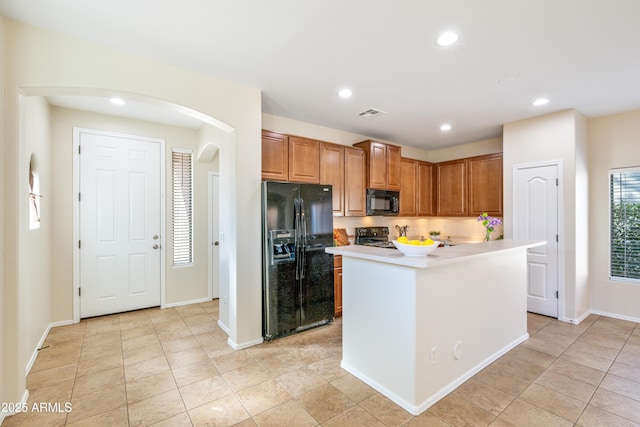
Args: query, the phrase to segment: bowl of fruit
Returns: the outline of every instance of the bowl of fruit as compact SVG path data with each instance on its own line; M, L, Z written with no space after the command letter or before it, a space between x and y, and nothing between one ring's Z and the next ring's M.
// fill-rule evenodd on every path
M410 256L419 257L426 256L438 247L437 243L430 239L422 240L410 240L403 236L397 239L392 241L396 248L402 252L406 256Z

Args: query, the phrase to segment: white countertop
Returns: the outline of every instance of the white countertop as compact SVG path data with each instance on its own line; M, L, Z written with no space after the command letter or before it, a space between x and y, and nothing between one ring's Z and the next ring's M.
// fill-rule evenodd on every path
M399 250L358 245L340 246L326 248L327 253L362 259L415 268L430 268L453 263L457 263L473 257L486 256L498 252L521 248L530 248L545 245L547 241L521 240L505 239L480 243L441 247L436 249L428 255L423 257L415 257L405 256Z

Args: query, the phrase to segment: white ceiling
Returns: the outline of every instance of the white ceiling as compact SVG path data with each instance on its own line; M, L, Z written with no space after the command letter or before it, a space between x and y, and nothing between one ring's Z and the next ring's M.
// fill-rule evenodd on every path
M264 112L427 149L431 149L499 136L503 124L573 107L591 118L640 108L640 45L640 0L347 0L181 0L120 0L98 1L74 0L0 0L0 12L7 17L261 89ZM440 32L452 29L460 32L460 44L450 49L438 47L434 42ZM365 120L356 114L373 107L388 114ZM349 87L354 95L348 100L337 98L338 89ZM530 102L541 96L551 99L549 105L534 107ZM438 127L447 121L454 129L443 134Z
M147 121L188 128L197 129L203 124L200 120L172 110L165 107L133 100L127 99L125 105L116 105L110 102L110 98L95 96L49 96L47 98L50 104L55 106L75 109L89 111L97 113L130 118Z

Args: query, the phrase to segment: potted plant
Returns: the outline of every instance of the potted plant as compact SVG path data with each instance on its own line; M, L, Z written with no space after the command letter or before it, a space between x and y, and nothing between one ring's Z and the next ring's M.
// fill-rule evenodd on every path
M440 231L436 230L434 230L429 232L431 240L439 240L440 238Z
M482 223L485 228L485 236L484 241L488 241L492 240L491 234L495 229L495 227L502 224L501 218L490 217L486 212L478 217L478 221Z

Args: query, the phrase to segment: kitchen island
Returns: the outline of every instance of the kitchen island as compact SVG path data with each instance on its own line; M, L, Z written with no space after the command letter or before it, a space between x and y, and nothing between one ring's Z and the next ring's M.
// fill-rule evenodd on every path
M342 367L414 415L421 413L489 364L528 338L526 313L527 249L547 242L502 240L482 243L438 248L427 257L406 257L398 250L359 246L327 247L327 252L343 256L343 346Z

